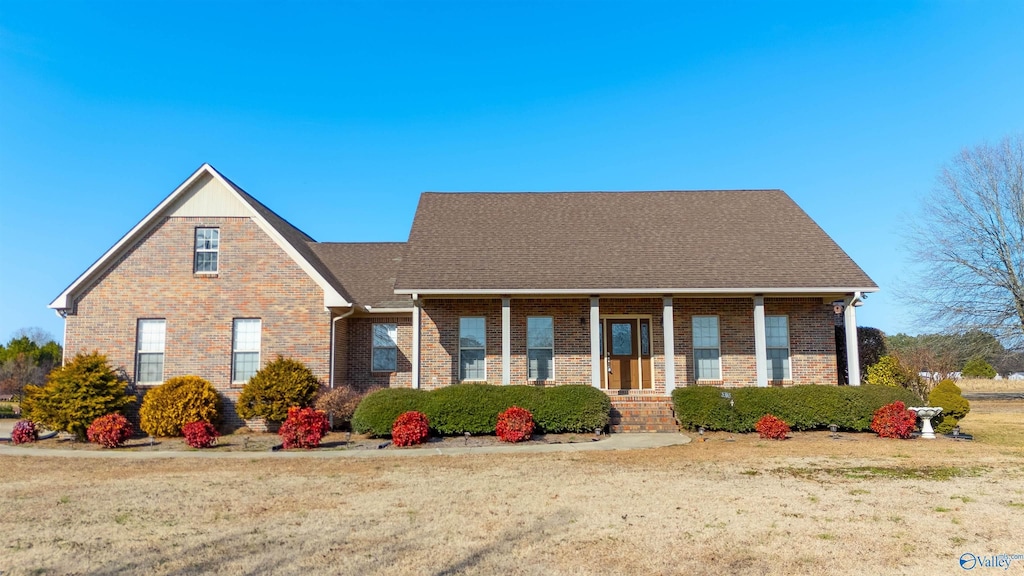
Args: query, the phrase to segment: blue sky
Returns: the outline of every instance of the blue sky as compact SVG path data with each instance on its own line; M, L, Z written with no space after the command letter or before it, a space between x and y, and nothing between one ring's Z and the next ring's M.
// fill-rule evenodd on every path
M0 0L0 341L22 327L39 326L61 339L62 323L46 305L203 162L211 164L298 227L320 241L404 241L421 191L615 190L784 188L882 287L859 311L859 322L893 333L922 331L897 297L896 286L913 289L909 252L901 235L943 163L962 148L1024 131L1024 2L338 2L29 2Z

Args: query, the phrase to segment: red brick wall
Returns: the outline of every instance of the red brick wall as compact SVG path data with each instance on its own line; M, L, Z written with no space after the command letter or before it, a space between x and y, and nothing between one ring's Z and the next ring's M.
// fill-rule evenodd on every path
M412 331L412 321L411 314L406 315L348 318L340 322L347 322L347 339L348 345L345 376L341 382L357 388L364 389L375 386L382 387L411 387ZM397 324L398 336L397 370L393 372L372 372L372 326L379 323L388 323Z
M790 340L791 374L793 384L837 384L836 353L833 310L831 304L823 304L821 299L809 298L765 298L765 315L787 315Z
M137 319L166 319L166 341L164 353L164 379L177 375L195 374L207 379L225 395L229 423L237 423L232 403L241 387L231 385L232 323L234 318L261 318L261 365L275 358L278 354L304 362L326 383L329 375L329 316L323 306L323 291L250 218L166 218L93 285L76 298L74 312L66 317L66 349L69 353L96 350L107 355L114 366L123 366L134 379ZM220 227L219 273L214 276L193 275L194 229L199 226Z
M510 305L511 367L511 384L537 383L528 379L527 342L527 320L533 316L551 316L553 321L554 343L553 379L542 383L548 385L575 384L590 384L589 300L513 299ZM498 347L498 371L490 380L496 383L501 383L500 341ZM499 315L499 334L500 338L500 319Z
M446 386L458 382L459 332L459 318L463 316L485 316L486 378L489 383L501 384L501 299L466 299L461 300L425 300L421 314L421 336L420 345L421 365L420 382L421 388L430 389Z
M756 386L754 350L753 304L752 298L676 298L674 302L676 386L693 385L692 317L696 315L718 315L719 321L722 380L703 384L738 386ZM421 386L428 389L449 385L458 381L458 325L461 316L484 316L486 320L487 381L501 383L501 299L426 300L422 313L421 366ZM555 332L555 378L550 384L590 384L589 299L513 299L511 303L511 379L513 384L527 384L526 339L526 319L530 316L553 316ZM766 315L785 315L789 317L791 380L779 384L835 384L836 378L834 330L832 324L832 309L819 298L765 298ZM664 342L662 326L663 302L661 298L600 298L601 315L636 315L650 318L654 393L664 393Z
M701 382L701 384L723 384L729 386L756 386L756 369L754 356L753 301L749 298L676 298L674 302L676 373L677 386L698 384L694 380L692 316L718 315L719 321L722 382ZM787 315L789 323L791 380L778 384L833 384L837 382L835 359L835 344L831 305L822 303L821 298L765 298L765 315Z

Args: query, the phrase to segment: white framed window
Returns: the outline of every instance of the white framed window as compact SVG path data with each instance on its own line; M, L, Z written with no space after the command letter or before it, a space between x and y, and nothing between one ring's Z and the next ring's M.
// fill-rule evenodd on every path
M195 248L194 273L218 273L219 242L219 228L205 228L201 227L195 229Z
M766 316L765 321L768 376L769 380L791 380L788 323L788 316Z
M486 380L486 325L484 317L464 317L460 319L459 342L459 381L481 381Z
M163 375L166 323L165 319L139 319L137 330L136 384L158 384L163 382Z
M696 380L721 380L721 367L719 331L719 320L717 316L693 316L692 321L694 364L694 375Z
M383 323L381 324L373 324L372 347L372 371L379 372L393 372L397 370L397 358L398 346L397 324L391 323Z
M260 363L261 337L261 319L243 319L239 318L233 320L232 357L232 383L245 383L258 371Z
M553 322L553 317L527 317L527 342L528 376L530 380L546 381L554 379L553 362L554 355Z

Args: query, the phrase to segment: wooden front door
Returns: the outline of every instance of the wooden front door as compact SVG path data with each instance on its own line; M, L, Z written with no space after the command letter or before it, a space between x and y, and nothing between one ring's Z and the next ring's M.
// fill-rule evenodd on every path
M607 324L605 349L607 356L607 388L613 390L624 390L640 388L639 368L638 331L638 319L608 319Z

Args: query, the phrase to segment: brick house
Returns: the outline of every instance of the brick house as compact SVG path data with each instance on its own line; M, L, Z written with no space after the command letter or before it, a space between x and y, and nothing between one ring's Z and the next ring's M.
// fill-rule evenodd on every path
M229 419L235 419L232 401L255 370L279 354L305 362L328 385L435 388L465 381L543 385L586 384L605 390L614 398L613 422L621 431L672 426L667 397L677 385L758 386L838 382L834 313L841 308L847 335L856 331L855 305L877 286L782 190L743 191L532 193L423 193L407 243L331 243L314 241L206 164L186 180L49 305L65 318L65 349L72 353L99 349L144 389L175 375L197 374L211 381L229 401ZM852 384L858 384L856 337L846 349Z

